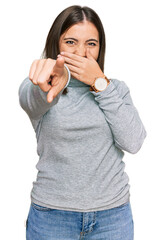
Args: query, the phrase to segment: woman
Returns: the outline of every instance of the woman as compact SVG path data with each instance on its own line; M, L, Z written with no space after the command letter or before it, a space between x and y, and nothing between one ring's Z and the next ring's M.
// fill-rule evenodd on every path
M68 240L80 239L133 240L133 220L130 202L129 179L124 170L125 165L123 161L124 151L135 153L139 151L146 136L146 132L136 109L133 104L128 87L124 82L116 79L108 79L104 74L105 36L102 24L97 14L91 9L87 7L71 6L60 13L54 22L49 32L43 54L43 59L36 60L32 63L28 77L22 82L19 91L20 105L28 114L36 134L37 142L37 152L39 156L39 160L36 166L38 173L31 192L31 204L26 224L26 240L54 240L58 239Z

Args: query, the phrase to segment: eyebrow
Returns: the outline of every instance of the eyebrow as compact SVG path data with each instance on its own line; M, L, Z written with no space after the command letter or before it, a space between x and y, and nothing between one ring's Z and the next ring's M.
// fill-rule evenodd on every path
M98 43L98 40L94 39L90 39L85 42L94 41Z
M77 42L78 42L78 40L74 38L70 37L66 38L63 39L65 40L73 40ZM88 39L86 42L94 41L98 43L98 40L94 39Z
M69 38L64 38L64 40L69 40L67 39L71 40L78 41L78 40L74 38L68 37Z

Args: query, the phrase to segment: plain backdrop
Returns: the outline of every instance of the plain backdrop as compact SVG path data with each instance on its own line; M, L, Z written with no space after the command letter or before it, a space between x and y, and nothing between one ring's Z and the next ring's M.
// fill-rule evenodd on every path
M38 161L38 156L36 152L36 140L33 128L28 117L19 105L18 94L18 89L24 78L28 76L31 63L35 59L39 59L43 50L48 32L55 18L64 8L75 4L92 7L99 15L105 28L107 43L105 66L105 75L125 81L130 90L133 101L147 130L147 137L140 151L136 154L125 153L126 171L130 179L131 202L135 226L135 240L146 240L165 239L164 225L165 205L165 156L164 151L165 139L165 116L164 112L165 98L165 13L164 1L158 0L111 0L107 1L85 0L62 0L58 1L52 0L27 0L21 0L9 1L5 0L0 7L0 28L1 34L0 41L0 72L1 76L0 83L1 88L0 95L1 110L0 125L1 142L0 161L1 166L0 171L0 238L5 240L12 239L25 240L25 231L24 222L27 217L30 205L30 194L32 183L36 179L37 171L35 167Z

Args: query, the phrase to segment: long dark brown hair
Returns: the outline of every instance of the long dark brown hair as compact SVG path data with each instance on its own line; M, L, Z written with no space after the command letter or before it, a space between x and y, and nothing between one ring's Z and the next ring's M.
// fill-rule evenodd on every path
M65 9L57 16L52 25L50 29L47 37L45 46L42 54L42 58L49 58L56 59L58 54L60 53L59 50L59 40L61 35L68 29L75 24L82 22L86 19L88 21L94 24L98 31L99 35L99 40L100 46L99 53L97 61L102 71L104 71L104 67L105 47L106 43L105 42L105 34L103 26L101 21L99 17L96 12L92 9L88 7L83 7L76 5L69 7ZM67 92L66 88L63 92L65 95Z

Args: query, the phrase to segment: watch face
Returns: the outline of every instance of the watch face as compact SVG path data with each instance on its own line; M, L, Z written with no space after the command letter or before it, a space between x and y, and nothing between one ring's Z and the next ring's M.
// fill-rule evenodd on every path
M102 78L97 78L95 82L95 88L99 91L104 91L102 90L106 89L107 85L107 83L106 79Z

